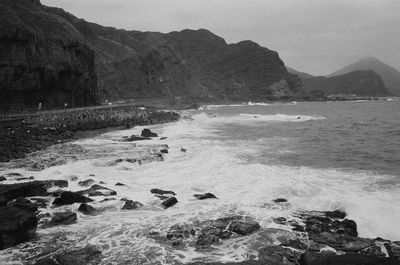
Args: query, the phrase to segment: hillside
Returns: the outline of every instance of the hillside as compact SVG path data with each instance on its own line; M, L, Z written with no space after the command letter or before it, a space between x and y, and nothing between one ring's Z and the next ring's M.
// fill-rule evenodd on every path
M63 107L66 102L70 106L85 106L97 103L97 81L94 62L94 52L87 44L83 36L69 23L61 17L55 16L45 11L38 0L0 0L0 111L7 111L27 109L36 109L41 101L43 108Z
M362 70L372 70L381 76L384 83L388 90L394 94L400 95L400 72L396 69L394 67L390 66L375 58L369 57L356 62L345 67L329 75L328 77L331 77L345 74L353 71Z
M348 73L343 75L331 77L319 77L309 78L303 79L304 89L308 92L319 90L323 92L326 96L334 94L355 94L358 96L387 96L391 95L390 91L386 88L381 77L373 71L369 70L361 70Z
M302 79L316 77L308 73L298 71L294 69L287 66L286 67L287 71L292 74L296 74L298 76Z

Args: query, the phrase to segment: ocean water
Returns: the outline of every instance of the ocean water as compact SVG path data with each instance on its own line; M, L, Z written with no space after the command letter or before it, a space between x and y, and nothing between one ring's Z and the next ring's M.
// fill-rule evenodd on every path
M120 142L121 137L139 133L144 127L113 131L97 136L49 148L24 160L2 165L2 173L16 172L39 179L70 179L76 175L81 181L90 178L104 182L118 193L118 198L124 197L139 201L146 206L136 211L123 211L119 200L92 204L98 208L104 209L104 213L98 216L86 216L79 214L77 224L38 230L38 239L26 246L0 252L0 261L6 264L18 264L19 260L29 260L45 248L55 247L59 244L65 247L93 244L99 247L105 256L103 264L180 264L191 261L237 261L249 258L263 242L259 235L227 240L213 249L205 252L196 250L194 243L189 241L185 248L176 248L161 239L173 224L192 223L237 214L247 215L256 219L263 228L285 228L271 221L276 217L294 218L299 211L344 209L349 217L357 222L359 235L363 237L380 237L400 241L400 101L381 101L251 104L224 106L207 106L198 111L182 111L182 120L175 123L150 126L151 130L169 138L162 141L158 139L136 143ZM167 143L170 149L164 161L140 165L126 162L116 164L110 163L117 158L133 158L150 152L149 146L153 146ZM176 206L165 210L159 206L160 201L149 192L152 187L176 191L179 202ZM65 164L48 167L42 170L33 170L31 165L44 159L61 161ZM213 192L219 199L199 201L194 199L193 193ZM270 203L275 198L286 198L290 203L279 205ZM55 209L50 207L46 210L50 212L62 209L76 210L79 204ZM77 191L81 188L71 180L69 189ZM149 236L149 232L159 232L160 238ZM128 186L113 186L117 182L122 182ZM15 165L25 165L16 170ZM181 148L185 148L188 152L181 152Z

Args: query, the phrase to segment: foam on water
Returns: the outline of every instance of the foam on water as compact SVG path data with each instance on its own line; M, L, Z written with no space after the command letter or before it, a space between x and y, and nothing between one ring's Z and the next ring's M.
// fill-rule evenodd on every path
M400 241L400 231L397 226L400 215L400 205L396 202L400 201L399 187L383 190L377 184L388 176L376 176L366 172L348 172L332 169L319 169L262 163L245 159L247 154L256 154L261 147L260 142L234 139L222 139L219 133L220 125L235 123L248 125L281 122L307 122L324 118L316 116L275 114L277 115L243 114L226 116L201 113L192 117L172 124L150 126L151 130L169 138L163 141L158 139L133 143L120 141L121 137L139 133L145 127L137 127L127 130L114 131L92 138L80 140L72 144L80 146L95 155L84 154L86 158L38 171L8 169L4 173L17 172L40 179L69 179L73 176L78 176L80 180L91 178L105 182L107 186L117 191L119 196L142 202L146 206L137 211L121 211L122 202L118 200L101 203L97 201L92 204L96 207L105 210L101 216L86 216L79 214L79 221L74 225L37 230L40 238L38 245L50 244L53 235L63 231L72 245L88 243L99 246L105 256L104 264L170 264L195 260L210 261L237 261L246 259L255 252L256 238L252 236L227 240L213 250L205 252L195 251L193 241L184 249L175 248L156 237L149 236L150 232L165 234L172 225L179 223L190 223L239 214L253 216L263 228L280 227L271 220L276 217L292 217L300 210L327 210L344 209L357 223L360 236L371 237L377 236ZM169 145L169 153L165 157L165 161L141 165L124 162L117 164L109 163L119 158L131 158L150 151L149 146L164 143ZM165 210L160 207L160 201L149 192L154 187L176 192L179 203L174 207ZM192 194L210 192L220 199L197 201ZM271 202L276 198L287 198L290 204L277 205ZM71 190L81 190L76 181L69 181ZM76 210L79 205L56 208ZM113 186L120 181L127 186ZM186 153L180 151L182 147L188 149ZM286 140L277 138L273 141Z

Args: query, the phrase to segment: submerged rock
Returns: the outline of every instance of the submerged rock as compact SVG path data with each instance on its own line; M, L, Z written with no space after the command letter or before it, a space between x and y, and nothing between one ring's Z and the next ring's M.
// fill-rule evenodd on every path
M37 228L38 220L36 216L36 208L33 204L29 205L28 200L21 204L16 203L16 204L0 207L0 250L6 248L11 247L28 240L34 236Z
M278 199L274 199L273 202L278 203L288 202L288 200L284 198L276 198Z
M50 258L45 258L40 260L35 263L35 265L97 265L101 263L102 257L102 253L96 246L88 245L83 248L79 249L66 251L62 253L56 255Z
M91 197L98 196L110 196L117 195L117 192L113 190L103 186L97 184L93 184L89 189L83 190L78 192L78 194L85 195L87 195Z
M4 181L8 179L3 176L0 176L0 181Z
M55 212L51 220L43 226L46 227L58 225L67 225L75 223L77 220L77 214L73 212L69 211L65 211L65 212Z
M58 205L58 206L62 205L66 205L76 203L83 203L92 202L93 200L82 195L78 193L66 191L65 191L61 193L60 197L55 199L53 203L53 205Z
M143 203L142 205L141 203L137 201L127 200L123 206L122 209L127 210L137 209L143 207Z
M97 212L95 208L85 203L83 203L79 206L78 211L86 215L95 215Z
M139 136L133 135L128 138L123 140L126 141L130 142L134 141L149 140L152 138Z
M197 199L199 200L212 199L218 199L214 194L210 193L205 193L203 194L196 194L192 195Z
M145 128L147 129L143 129L141 135L143 137L158 137L158 134L153 132L149 129Z
M159 189L151 189L150 192L154 194L163 195L167 194L176 195L176 193L172 191L163 190Z
M190 238L190 237L195 235L196 233L194 226L189 224L184 224L182 225L178 224L174 224L169 230L167 234L167 239L171 240L176 239L183 238L185 239Z
M178 201L175 197L171 197L167 199L162 202L162 205L164 208L168 208L173 206L178 203Z

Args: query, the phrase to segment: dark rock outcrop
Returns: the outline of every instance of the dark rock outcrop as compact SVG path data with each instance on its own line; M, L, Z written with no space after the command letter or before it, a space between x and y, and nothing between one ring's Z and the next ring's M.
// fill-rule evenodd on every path
M46 227L58 225L69 225L75 223L77 220L77 214L73 212L69 211L64 211L66 212L55 212L52 218L48 223L44 224L44 227Z
M218 199L214 194L210 193L205 193L203 194L196 194L192 195L197 199L199 200L212 199Z
M94 184L88 189L77 192L78 194L82 195L86 195L91 197L100 196L108 196L117 195L116 191L113 190L103 186L96 184Z
M144 137L158 137L158 134L153 132L149 129L145 128L147 129L143 129L141 133L141 136Z
M30 239L35 235L36 230L38 222L36 215L36 207L27 200L20 200L15 203L5 206L0 207L0 250L13 246Z
M0 105L2 111L9 111L12 107L21 109L28 108L36 109L41 101L43 108L63 107L65 102L70 106L85 106L97 103L97 81L94 62L94 51L87 45L83 36L70 22L59 16L55 16L47 11L38 1L12 0L1 0L0 5L0 51L2 55L0 65Z
M89 205L85 203L83 203L79 206L78 211L86 215L94 215L98 212L97 211L94 207Z
M88 180L80 181L79 180L78 184L83 187L87 187L92 185L96 182L92 179L86 179Z
M53 205L58 205L58 206L62 205L66 205L76 203L83 203L92 202L93 200L82 195L78 193L66 191L61 193L60 197L55 199L53 203Z
M343 255L336 255L332 253L324 253L306 252L301 256L300 261L300 265L396 265L400 264L400 261L392 258L379 257L366 255L357 253L347 253Z
M173 195L177 195L174 193L176 192L164 190L158 189L151 189L151 191L150 192L154 194L163 195L169 194Z
M36 262L35 265L99 265L103 257L102 258L102 253L96 246L89 245L79 249L65 251L52 257L42 259Z
M171 197L169 198L164 200L161 204L164 208L169 208L173 206L178 203L178 199L177 201L176 197Z
M143 204L137 201L127 200L124 204L122 208L124 210L130 210L137 209L143 207Z

